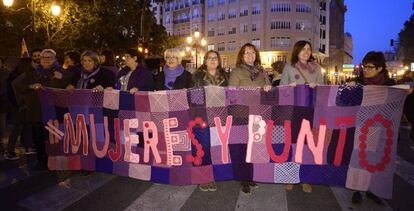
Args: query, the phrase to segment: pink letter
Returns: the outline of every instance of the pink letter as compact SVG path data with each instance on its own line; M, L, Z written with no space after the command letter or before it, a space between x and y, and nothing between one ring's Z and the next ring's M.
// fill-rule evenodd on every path
M109 149L108 153L109 157L112 161L118 161L120 158L122 154L122 151L120 139L120 131L119 118L115 118L114 121L115 140L116 142L116 150L114 151L113 149Z
M222 130L221 121L220 117L215 117L214 119L217 131L220 141L222 145L221 151L222 153L222 159L223 163L228 163L228 141L232 125L232 116L230 115L231 116L227 116L226 123L225 131L223 132Z
M64 116L64 129L65 127L64 140L63 149L65 154L69 153L69 142L73 143L75 138L75 134L73 125L73 121L72 121L70 113L65 113Z
M257 115L249 115L248 132L249 135L246 155L246 162L251 162L253 141L254 142L260 142L263 138L266 132L266 122L262 120L262 117ZM259 130L258 128L257 132L253 132L253 126L255 125L259 125Z
M167 165L181 166L182 164L182 157L177 155L173 155L173 144L179 142L179 136L175 136L171 133L170 128L177 128L178 126L178 122L177 118L168 118L170 119L165 119L163 120L164 130L164 134L166 145L167 161Z
M71 143L72 147L72 153L74 154L78 152L80 144L82 144L81 143L83 139L83 155L88 155L88 143L89 145L88 136L88 132L86 126L85 118L83 114L79 114L77 115L76 124L76 140L75 142L73 138Z
M299 133L296 146L295 161L295 162L300 163L302 163L303 151L304 143L306 137L308 148L310 149L314 156L314 160L316 164L322 164L323 158L323 149L325 140L326 126L326 120L322 119L321 122L319 129L319 133L318 142L319 143L315 144L313 134L310 126L310 122L308 120L304 119L303 118L301 127Z
M161 158L157 147L158 141L158 131L156 126L154 122L150 121L143 121L144 127L143 131L144 135L144 162L149 162L149 151L151 150L156 162L157 163L161 163ZM149 134L150 130L152 133L152 138L149 138Z
M105 115L104 120L104 128L105 134L104 141L104 145L102 150L98 150L96 136L96 131L94 119L94 114L89 114L90 124L91 138L93 150L97 158L103 158L106 154L108 149L109 143L109 136L108 123L108 119Z
M334 165L336 166L340 166L342 161L344 147L345 145L346 136L347 132L346 128L341 127L340 130L339 137L335 154ZM340 126L344 124L347 125L354 125L355 119L355 118L351 116L349 117L339 117L335 119L335 124L336 126Z
M286 162L288 159L289 153L291 146L291 121L289 120L285 120L284 122L285 136L285 141L283 151L281 155L276 155L276 154L273 149L272 144L272 132L274 121L268 119L267 124L266 145L267 150L271 159L275 162L280 163Z

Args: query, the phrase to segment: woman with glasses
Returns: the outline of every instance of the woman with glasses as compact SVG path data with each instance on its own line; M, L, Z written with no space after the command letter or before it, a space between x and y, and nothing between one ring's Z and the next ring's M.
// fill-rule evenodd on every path
M298 84L307 84L312 88L319 84L324 84L324 79L321 71L321 67L316 63L315 59L312 55L312 47L310 42L302 40L295 43L292 53L291 58L290 64L286 65L283 71L280 83L280 85L290 85L294 86Z
M260 55L257 49L254 45L250 43L245 43L242 47L238 53L236 64L236 68L231 71L229 81L229 86L248 87L262 87L265 91L269 91L272 87L268 76L266 72L261 65ZM251 187L258 188L258 186L255 182L249 181L241 181L241 191L247 195L251 195Z
M194 87L213 86L228 86L228 75L223 69L221 65L221 59L219 54L217 51L209 50L204 56L204 60L202 65L193 74L193 79ZM199 185L199 189L202 191L216 191L217 187L215 182L209 182L211 183L203 184Z
M378 85L391 86L397 84L393 79L389 78L388 71L386 68L386 61L384 56L382 52L371 51L367 53L364 57L362 62L363 64L363 70L357 78L355 82L348 83L348 85L353 86L357 83L364 85ZM362 195L360 191L354 191L352 198L352 203L356 204L360 204L362 201ZM383 204L382 200L377 196L368 190L366 193L366 197L372 200L378 204Z
M164 57L166 64L161 72L156 75L155 82L155 90L171 90L188 88L192 88L192 77L190 73L184 69L183 65L181 65L182 58L178 49L170 48L172 49L167 49L164 53Z

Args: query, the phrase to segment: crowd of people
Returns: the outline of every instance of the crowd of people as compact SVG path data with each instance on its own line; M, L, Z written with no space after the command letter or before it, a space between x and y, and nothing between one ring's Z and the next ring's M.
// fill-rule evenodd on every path
M231 72L224 70L219 52L212 50L205 53L203 63L192 75L182 64L182 57L178 49L167 49L164 54L165 65L158 64L160 71L151 71L145 63L143 55L134 49L129 49L124 52L124 67L118 68L115 64L114 54L108 49L98 53L89 50L82 53L75 51L69 51L64 54L64 62L62 66L58 62L56 52L51 49L36 49L32 51L30 58L21 58L12 72L3 69L4 59L0 60L0 76L1 84L0 97L2 102L0 106L0 133L2 140L6 143L6 113L10 113L12 126L7 142L6 159L11 160L19 159L15 151L16 143L19 137L26 154L36 154L40 169L47 169L47 155L45 151L45 141L48 137L42 123L40 102L35 91L42 87L48 87L72 90L77 89L93 89L100 91L115 89L132 93L139 91L150 91L184 89L194 87L210 86L261 87L265 91L270 91L274 86L285 85L295 86L299 84L306 84L313 88L325 82L320 66L312 55L312 47L309 41L298 41L294 46L291 54L290 61L286 64L280 61L272 64L273 72L269 75L262 66L258 49L252 43L247 43L240 48L237 57L236 66ZM396 84L394 80L389 78L385 63L384 55L380 52L368 52L363 60L363 70L355 81L348 83L352 86L358 83L362 85L383 85L388 86ZM414 122L413 101L413 92L406 100L405 111L406 118L412 123ZM252 181L241 181L241 191L246 194L251 194L251 188L258 188L257 184ZM215 183L211 183L198 185L201 191L214 191L218 188ZM356 192L351 200L355 203L361 203L362 197L360 192ZM312 192L312 186L308 184L302 184L303 192ZM368 192L367 195L380 203L380 199ZM408 75L403 82L414 81ZM291 190L294 185L286 185L286 190ZM414 135L411 131L411 138L414 139Z

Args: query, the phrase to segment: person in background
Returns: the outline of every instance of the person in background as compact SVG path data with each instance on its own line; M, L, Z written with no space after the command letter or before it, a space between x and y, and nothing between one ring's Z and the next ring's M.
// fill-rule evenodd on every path
M138 91L154 91L154 82L152 73L142 65L143 59L143 55L138 53L138 51L134 49L130 49L125 52L124 58L125 56L125 67L118 73L116 83L115 85L116 89L123 91L128 91L132 94Z
M31 51L32 67L36 69L40 66L40 55L42 51L41 49L36 49L38 48L34 49Z
M95 89L99 91L103 91L106 88L114 86L115 77L113 73L109 70L102 68L99 63L99 59L97 53L90 51L84 51L81 56L81 62L82 66L81 71L73 75L70 85L65 88L70 90L77 89Z
M272 63L272 77L271 84L272 82L272 87L279 86L281 78L285 64L283 61L279 61Z
M116 77L117 75L119 70L120 69L116 67L115 61L115 57L113 52L109 49L104 49L106 50L102 50L99 55L99 62L100 60L101 67L109 70L113 72Z
M10 73L5 67L5 59L0 57L0 109L0 151L4 150L3 149L2 146L3 148L2 142L3 144L6 140L6 134L7 122L6 123L7 116L8 111L9 113L10 106L9 99L8 101L7 94L7 79Z
M229 76L228 75L221 66L221 58L218 52L213 50L209 50L204 56L203 64L193 73L193 79L194 87L213 86L228 86L228 80ZM202 191L217 191L217 186L214 181L209 183L199 185L199 189Z
M171 90L188 88L192 88L192 74L185 70L185 69L181 64L182 58L178 49L171 48L173 49L167 49L164 53L164 57L166 64L161 72L156 75L155 80L155 90Z
M72 74L74 74L80 71L81 69L80 58L80 54L78 51L72 50L64 53L64 61L63 68Z
M388 71L386 67L386 61L383 53L381 52L369 51L364 57L362 61L363 67L363 71L361 71L359 76L356 79L356 81L349 82L348 85L353 86L357 83L364 85L375 85L392 86L396 84L394 80L389 77ZM362 201L362 195L360 191L354 191L352 198L352 203L356 204L360 204ZM382 199L377 196L368 190L366 193L366 197L372 200L378 204L383 204Z
M241 48L238 54L236 62L236 67L231 71L229 81L229 86L244 87L259 87L263 88L267 93L272 87L269 78L266 72L261 65L261 62L259 52L255 46L250 43L245 43ZM251 195L251 187L258 188L258 186L255 182L251 181L241 181L241 191L247 195Z

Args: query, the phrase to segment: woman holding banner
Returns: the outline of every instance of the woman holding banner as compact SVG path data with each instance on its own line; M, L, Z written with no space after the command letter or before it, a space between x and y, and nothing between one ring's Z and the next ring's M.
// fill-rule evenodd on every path
M213 50L209 50L204 56L203 64L200 67L200 68L193 73L193 79L194 87L213 86L228 86L228 75L223 69L221 65L221 58L218 52ZM209 182L211 183L203 184L199 185L199 189L202 191L216 191L217 187L215 182Z
M386 68L386 61L384 56L382 52L369 51L364 57L362 62L363 64L363 70L360 74L355 81L351 82L347 85L354 86L358 83L362 85L376 85L391 86L397 84L393 79L389 78L388 71ZM354 191L352 198L352 203L356 204L360 204L362 201L362 194L358 191ZM383 204L382 199L377 196L369 191L367 191L366 196L373 201L378 204Z
M166 64L161 72L156 75L155 80L155 90L171 90L188 88L192 88L192 78L191 73L185 70L185 68L181 64L182 58L178 49L170 48L172 49L167 49L164 53L164 57Z
M292 53L290 64L285 65L281 78L280 85L288 85L295 86L298 84L308 84L312 88L316 87L317 84L324 84L323 76L321 72L321 68L315 61L315 59L312 55L312 47L310 42L302 40L295 43ZM306 183L302 183L302 190L307 193L312 193L312 186ZM289 184L285 186L287 190L292 190L294 185Z
M238 54L236 62L236 67L230 74L229 82L229 86L250 87L262 87L267 93L272 87L269 78L266 72L261 65L261 62L259 52L255 46L250 43L245 43L241 48ZM255 182L249 181L241 181L241 191L247 195L251 195L251 187L258 188L258 186Z

